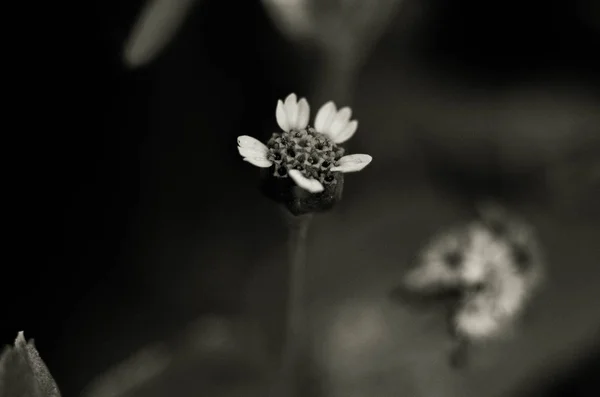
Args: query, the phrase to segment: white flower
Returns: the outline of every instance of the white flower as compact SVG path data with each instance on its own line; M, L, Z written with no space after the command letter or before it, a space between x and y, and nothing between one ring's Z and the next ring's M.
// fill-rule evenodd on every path
M406 274L404 281L407 288L417 292L448 290L458 291L462 298L451 317L454 334L469 340L479 340L505 336L511 331L544 278L544 266L541 250L532 226L514 216L501 206L480 206L480 217L476 220L438 235L423 249L417 266Z
M254 138L244 135L237 138L239 152L244 160L260 168L273 168L273 176L279 178L291 178L295 184L311 193L323 192L327 185L338 183L337 173L346 173L360 171L372 161L372 157L365 154L356 154L344 156L344 149L338 145L350 139L357 130L358 124L356 120L350 120L352 112L348 106L338 110L333 102L329 102L322 106L315 119L315 128L309 127L310 107L305 98L298 100L296 94L292 93L283 101L279 99L276 109L276 120L282 132L273 135L266 145Z
M508 261L509 253L507 246L501 243L491 234L487 228L476 221L465 226L457 227L436 236L426 245L419 256L419 260L415 268L411 269L405 277L404 282L409 289L427 291L454 288L461 288L465 286L477 284L485 277L488 267Z

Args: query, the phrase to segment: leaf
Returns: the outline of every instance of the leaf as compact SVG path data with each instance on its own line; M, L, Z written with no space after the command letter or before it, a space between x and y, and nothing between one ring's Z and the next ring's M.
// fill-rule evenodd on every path
M6 346L0 356L0 396L21 397L61 397L60 392L53 378L34 345L34 341L26 342L23 332L21 330L18 335L13 346Z

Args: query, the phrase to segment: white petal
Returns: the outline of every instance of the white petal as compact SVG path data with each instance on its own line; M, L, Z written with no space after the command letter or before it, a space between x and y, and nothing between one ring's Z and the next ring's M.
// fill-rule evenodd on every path
M267 156L268 150L267 146L258 140L250 136L245 135L237 137L238 148L239 154L243 157L245 161L249 162L254 165L263 168L267 168L273 165L271 161L267 160Z
M282 130L286 132L290 130L288 119L286 113L283 102L279 99L276 109L276 116L277 122L279 126Z
M335 116L337 112L337 109L335 105L331 100L321 107L317 113L315 120L315 129L319 132L324 134L328 134L328 129Z
M331 168L331 171L337 171L345 173L352 172L360 171L365 167L372 161L372 157L368 155L364 154L351 154L353 155L344 156L338 161L339 165Z
M295 128L297 119L298 109L297 98L296 94L292 93L287 96L284 103L284 107L287 117L289 130Z
M354 135L356 131L358 126L358 122L356 120L352 120L354 121L349 122L343 130L333 139L336 144L339 144L344 142L348 140Z
M249 148L246 148L238 146L238 151L242 157L258 157L266 159L266 153L262 152L262 151Z
M237 141L239 148L248 149L252 150L257 152L267 154L268 150L267 146L257 139L246 135L238 136Z
M295 93L291 93L286 97L285 101L286 105L288 103L297 103L297 97Z
M337 136L344 130L348 123L352 114L352 110L348 107L344 107L337 112L337 114L333 120L331 125L329 129L330 134L334 141Z
M290 170L289 175L292 179L298 186L312 193L322 192L324 189L323 185L318 181L314 179L309 179L304 176L300 171L296 170Z
M272 162L262 157L244 157L244 159L243 160L248 162L258 167L263 168L269 168L272 164Z
M310 108L308 103L306 99L302 98L298 103L298 113L296 123L296 128L300 130L305 129L308 125L310 113Z

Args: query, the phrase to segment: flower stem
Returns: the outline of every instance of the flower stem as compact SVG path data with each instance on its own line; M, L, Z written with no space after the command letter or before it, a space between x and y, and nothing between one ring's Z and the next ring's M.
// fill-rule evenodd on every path
M305 294L307 253L307 233L313 216L311 213L293 217L287 214L289 234L288 241L289 259L289 278L286 314L285 332L283 344L280 377L275 388L277 397L294 395L299 385L299 371L303 353L307 346Z

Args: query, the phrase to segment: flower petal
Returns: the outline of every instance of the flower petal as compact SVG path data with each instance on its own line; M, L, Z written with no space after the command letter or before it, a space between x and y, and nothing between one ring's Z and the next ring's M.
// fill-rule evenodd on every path
M338 111L329 129L330 134L334 141L337 136L344 130L348 123L352 114L352 110L348 107L344 107Z
M314 179L309 179L304 176L300 171L296 170L290 170L289 175L292 179L298 186L312 193L322 192L324 189L323 185L318 181Z
M286 105L290 104L294 104L297 103L297 97L295 93L291 93L286 97L285 102Z
M268 150L267 146L257 139L247 135L239 136L237 138L238 147L240 148L247 149L258 152L258 153L262 153L267 154Z
M250 157L244 157L244 161L248 162L258 167L263 168L269 168L272 164L272 162L262 157L256 157L252 156Z
M334 143L339 144L340 144L348 140L354 135L356 131L358 126L358 122L356 120L352 120L354 121L349 122L341 132L333 139Z
M360 171L365 167L372 161L372 157L370 155L362 154L351 154L353 155L344 156L338 161L339 165L331 168L331 171L337 171L345 173L352 172Z
M328 134L328 130L337 112L337 109L333 101L329 101L321 107L317 113L315 120L315 129L319 132L324 134Z
M288 132L290 128L286 112L284 106L283 102L279 99L276 109L276 116L277 122L280 128L284 131Z
M297 97L296 94L292 93L286 97L284 104L284 109L286 113L288 124L289 129L295 129L298 111Z
M306 99L302 98L298 103L298 113L296 123L296 128L300 130L305 129L308 125L310 113L310 108L308 103Z
M252 137L248 135L240 135L237 139L238 145L238 149L243 157L242 150L249 152L260 154L266 155L269 150L266 145L257 139Z
M239 154L243 157L245 161L249 162L254 165L263 168L267 168L271 166L272 162L267 159L268 150L267 146L258 140L250 136L245 135L237 137L238 148Z
M267 159L266 154L260 151L254 149L239 147L238 145L238 151L242 157L255 157Z

